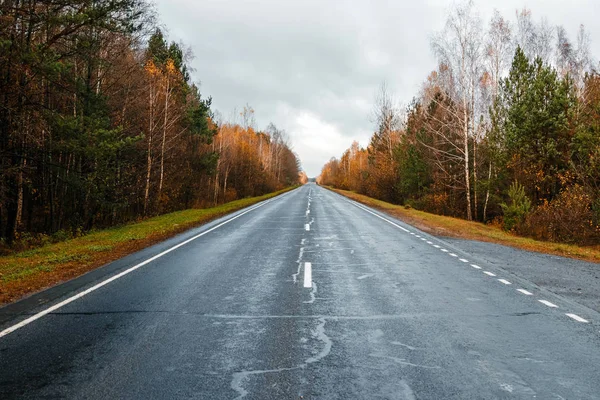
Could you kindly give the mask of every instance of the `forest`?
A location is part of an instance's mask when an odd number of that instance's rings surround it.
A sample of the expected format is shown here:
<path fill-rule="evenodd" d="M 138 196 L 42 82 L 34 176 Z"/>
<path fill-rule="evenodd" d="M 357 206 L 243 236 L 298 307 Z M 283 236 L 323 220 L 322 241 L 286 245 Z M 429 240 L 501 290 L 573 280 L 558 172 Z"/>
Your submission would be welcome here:
<path fill-rule="evenodd" d="M 193 55 L 184 44 L 168 40 L 151 5 L 143 0 L 7 0 L 0 3 L 0 247 L 49 238 L 59 240 L 79 235 L 91 230 L 182 209 L 215 205 L 240 198 L 260 195 L 299 183 L 299 160 L 292 150 L 286 133 L 272 124 L 263 130 L 257 129 L 252 108 L 247 105 L 227 121 L 215 115 L 211 108 L 212 98 L 201 93 L 200 86 L 192 80 L 190 65 Z"/>
<path fill-rule="evenodd" d="M 431 47 L 439 66 L 428 74 L 419 92 L 407 107 L 399 107 L 389 87 L 383 84 L 376 96 L 373 116 L 375 130 L 367 147 L 363 149 L 356 141 L 339 159 L 333 158 L 323 168 L 318 183 L 353 191 L 390 202 L 433 213 L 500 225 L 506 230 L 538 239 L 583 244 L 600 244 L 600 77 L 590 51 L 590 36 L 581 25 L 573 41 L 563 26 L 552 26 L 544 19 L 536 20 L 529 9 L 518 10 L 513 20 L 496 12 L 486 24 L 482 21 L 473 2 L 467 1 L 452 7 L 442 30 L 431 37 Z"/>

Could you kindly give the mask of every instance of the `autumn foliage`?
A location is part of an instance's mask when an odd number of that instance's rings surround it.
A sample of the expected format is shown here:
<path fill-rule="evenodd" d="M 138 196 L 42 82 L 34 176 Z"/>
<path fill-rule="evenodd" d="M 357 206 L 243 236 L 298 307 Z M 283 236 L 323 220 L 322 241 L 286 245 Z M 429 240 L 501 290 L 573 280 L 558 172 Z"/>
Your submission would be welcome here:
<path fill-rule="evenodd" d="M 183 44 L 168 41 L 156 24 L 151 8 L 144 0 L 56 1 L 0 1 L 0 246 L 47 240 L 61 240 L 97 228 L 186 208 L 217 204 L 243 197 L 258 195 L 298 183 L 299 176 L 298 161 L 280 131 L 264 132 L 232 122 L 217 121 L 211 109 L 212 99 L 201 94 L 199 87 L 192 82 L 188 67 L 192 54 Z"/>
<path fill-rule="evenodd" d="M 419 94 L 404 111 L 395 105 L 386 89 L 382 90 L 376 101 L 377 126 L 368 146 L 362 149 L 356 142 L 338 159 L 331 159 L 323 168 L 318 182 L 396 203 L 439 214 L 486 222 L 502 223 L 505 229 L 544 240 L 587 244 L 600 242 L 600 78 L 590 60 L 588 35 L 581 26 L 575 43 L 571 43 L 562 27 L 549 27 L 546 22 L 535 23 L 529 10 L 518 11 L 515 25 L 496 12 L 485 31 L 472 2 L 468 1 L 456 6 L 449 15 L 445 29 L 434 37 L 432 45 L 440 66 L 427 77 Z"/>

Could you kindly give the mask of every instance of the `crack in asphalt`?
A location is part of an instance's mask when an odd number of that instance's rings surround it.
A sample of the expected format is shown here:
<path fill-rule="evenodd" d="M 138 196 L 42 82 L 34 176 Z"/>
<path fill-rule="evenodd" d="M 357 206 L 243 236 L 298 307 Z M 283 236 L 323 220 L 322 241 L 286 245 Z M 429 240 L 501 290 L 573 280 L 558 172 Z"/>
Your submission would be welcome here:
<path fill-rule="evenodd" d="M 313 280 L 310 293 L 311 299 L 307 301 L 303 301 L 304 304 L 311 304 L 315 302 L 316 298 L 317 290 L 317 286 L 315 282 Z"/>
<path fill-rule="evenodd" d="M 290 367 L 286 367 L 264 370 L 258 370 L 242 371 L 233 373 L 230 385 L 231 388 L 238 393 L 236 400 L 242 399 L 250 393 L 244 388 L 244 383 L 247 378 L 254 375 L 260 375 L 272 373 L 277 373 L 302 369 L 304 369 L 310 365 L 318 362 L 330 354 L 333 342 L 325 332 L 325 326 L 327 318 L 323 317 L 319 317 L 319 323 L 313 332 L 313 337 L 318 340 L 324 343 L 323 349 L 316 355 L 308 358 L 302 363 L 298 365 Z"/>
<path fill-rule="evenodd" d="M 298 268 L 296 273 L 292 274 L 293 282 L 295 284 L 296 284 L 298 280 L 298 276 L 300 273 L 301 268 L 302 264 L 302 260 L 304 252 L 306 240 L 304 237 L 301 241 L 301 246 L 298 259 L 296 261 L 298 265 Z"/>

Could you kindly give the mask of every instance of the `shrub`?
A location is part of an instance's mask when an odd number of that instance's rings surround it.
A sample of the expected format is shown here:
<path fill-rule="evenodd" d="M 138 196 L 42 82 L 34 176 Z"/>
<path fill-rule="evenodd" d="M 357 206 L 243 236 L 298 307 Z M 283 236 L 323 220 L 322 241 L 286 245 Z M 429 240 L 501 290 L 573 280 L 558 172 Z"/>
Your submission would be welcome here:
<path fill-rule="evenodd" d="M 525 193 L 525 189 L 522 185 L 515 181 L 511 185 L 508 192 L 510 204 L 501 203 L 501 207 L 503 211 L 503 226 L 505 230 L 510 231 L 515 230 L 520 225 L 531 208 L 531 202 Z"/>
<path fill-rule="evenodd" d="M 521 229 L 521 233 L 531 236 L 537 239 L 560 242 L 586 244 L 599 240 L 599 229 L 595 220 L 592 197 L 582 186 L 576 184 L 562 190 L 557 197 L 550 202 L 545 202 L 528 215 Z"/>

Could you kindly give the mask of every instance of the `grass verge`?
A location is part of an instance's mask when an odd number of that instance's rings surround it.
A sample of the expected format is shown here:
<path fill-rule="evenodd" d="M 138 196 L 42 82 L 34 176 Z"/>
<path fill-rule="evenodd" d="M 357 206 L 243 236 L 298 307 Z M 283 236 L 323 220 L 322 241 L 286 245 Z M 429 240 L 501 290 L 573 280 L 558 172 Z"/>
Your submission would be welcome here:
<path fill-rule="evenodd" d="M 540 241 L 503 231 L 500 227 L 461 219 L 433 214 L 389 203 L 349 191 L 327 187 L 332 191 L 396 217 L 424 231 L 434 235 L 476 240 L 500 244 L 531 251 L 568 257 L 594 262 L 600 262 L 600 246 L 580 246 L 568 244 Z"/>
<path fill-rule="evenodd" d="M 235 211 L 276 196 L 292 189 L 288 188 L 280 191 L 257 197 L 242 199 L 211 208 L 183 210 L 155 217 L 139 222 L 92 232 L 82 237 L 6 256 L 0 257 L 0 305 L 15 301 L 24 296 L 73 278 L 98 267 L 173 236 L 184 231 Z"/>

